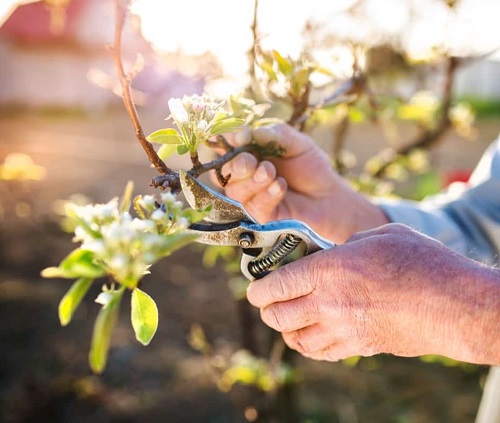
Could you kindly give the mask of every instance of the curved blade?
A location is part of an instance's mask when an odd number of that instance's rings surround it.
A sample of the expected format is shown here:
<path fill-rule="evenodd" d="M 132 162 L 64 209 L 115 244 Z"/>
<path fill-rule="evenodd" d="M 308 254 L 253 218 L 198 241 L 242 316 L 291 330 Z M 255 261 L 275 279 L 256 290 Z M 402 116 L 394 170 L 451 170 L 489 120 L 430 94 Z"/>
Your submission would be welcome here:
<path fill-rule="evenodd" d="M 211 210 L 204 220 L 209 222 L 218 223 L 227 223 L 242 220 L 248 220 L 252 222 L 257 223 L 253 217 L 246 211 L 240 203 L 225 196 L 219 193 L 195 179 L 185 171 L 180 170 L 179 174 L 181 186 L 186 200 L 191 207 L 198 210 L 203 210 L 209 206 L 213 206 Z"/>

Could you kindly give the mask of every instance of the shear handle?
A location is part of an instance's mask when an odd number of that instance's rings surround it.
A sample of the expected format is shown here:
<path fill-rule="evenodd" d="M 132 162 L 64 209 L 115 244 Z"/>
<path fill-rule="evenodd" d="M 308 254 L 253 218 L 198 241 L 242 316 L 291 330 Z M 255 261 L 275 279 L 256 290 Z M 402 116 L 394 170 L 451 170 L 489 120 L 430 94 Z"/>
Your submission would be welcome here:
<path fill-rule="evenodd" d="M 282 263 L 298 246 L 299 244 L 304 243 L 306 247 L 305 255 L 324 249 L 333 247 L 335 244 L 321 237 L 313 231 L 308 226 L 301 222 L 293 220 L 285 220 L 267 223 L 264 227 L 268 231 L 267 235 L 272 235 L 271 239 L 274 239 L 272 248 L 267 247 L 259 250 L 252 248 L 243 248 L 243 253 L 241 261 L 241 272 L 251 281 L 262 278 L 275 266 Z"/>

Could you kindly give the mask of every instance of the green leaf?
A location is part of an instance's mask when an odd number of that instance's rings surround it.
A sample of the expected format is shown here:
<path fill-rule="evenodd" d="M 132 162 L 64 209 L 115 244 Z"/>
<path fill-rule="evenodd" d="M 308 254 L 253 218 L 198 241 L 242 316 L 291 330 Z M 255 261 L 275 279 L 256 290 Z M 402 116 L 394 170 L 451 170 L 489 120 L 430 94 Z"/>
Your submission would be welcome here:
<path fill-rule="evenodd" d="M 64 276 L 62 277 L 72 278 L 81 277 L 96 278 L 104 276 L 105 272 L 102 267 L 94 262 L 94 253 L 88 250 L 84 250 L 79 248 L 70 253 L 60 264 L 59 268 Z"/>
<path fill-rule="evenodd" d="M 273 49 L 273 54 L 276 61 L 278 65 L 279 71 L 285 75 L 289 75 L 293 72 L 293 67 L 289 60 L 285 59 L 278 51 L 274 50 Z"/>
<path fill-rule="evenodd" d="M 186 154 L 189 150 L 189 149 L 186 145 L 182 144 L 181 145 L 177 145 L 177 153 L 180 155 Z"/>
<path fill-rule="evenodd" d="M 270 81 L 275 81 L 277 80 L 277 76 L 273 68 L 272 64 L 267 62 L 264 62 L 260 64 L 260 66 L 262 69 L 267 75 Z"/>
<path fill-rule="evenodd" d="M 175 129 L 171 128 L 164 128 L 166 129 L 161 129 L 154 132 L 147 137 L 148 141 L 157 143 L 162 144 L 169 144 L 178 145 L 183 143 L 183 139 L 179 133 Z"/>
<path fill-rule="evenodd" d="M 121 199 L 119 209 L 121 213 L 129 211 L 130 207 L 131 207 L 134 185 L 133 181 L 128 181 Z"/>
<path fill-rule="evenodd" d="M 191 223 L 195 223 L 200 221 L 204 219 L 208 214 L 211 211 L 212 207 L 210 204 L 205 210 L 198 210 L 190 208 L 182 210 L 182 216 L 188 219 Z"/>
<path fill-rule="evenodd" d="M 179 145 L 165 144 L 159 148 L 157 153 L 159 157 L 163 160 L 167 160 L 170 156 L 176 152 Z"/>
<path fill-rule="evenodd" d="M 163 258 L 182 248 L 190 244 L 195 241 L 198 237 L 198 235 L 185 232 L 183 233 L 170 234 L 165 241 L 161 247 L 159 253 Z"/>
<path fill-rule="evenodd" d="M 131 317 L 132 325 L 135 331 L 136 339 L 144 345 L 148 345 L 156 332 L 158 325 L 158 310 L 155 302 L 149 295 L 137 288 L 132 291 L 131 306 Z"/>
<path fill-rule="evenodd" d="M 62 278 L 71 279 L 85 277 L 94 279 L 105 275 L 104 269 L 93 261 L 93 252 L 78 248 L 72 252 L 60 263 L 59 267 L 50 267 L 46 268 L 41 271 L 41 276 L 45 278 Z"/>
<path fill-rule="evenodd" d="M 236 130 L 241 129 L 245 122 L 245 120 L 240 118 L 226 118 L 216 122 L 210 130 L 211 134 L 216 135 L 223 133 L 231 132 Z"/>
<path fill-rule="evenodd" d="M 62 299 L 59 304 L 58 312 L 61 325 L 65 326 L 69 324 L 71 320 L 73 315 L 80 303 L 92 284 L 93 280 L 92 278 L 80 278 L 74 283 Z"/>
<path fill-rule="evenodd" d="M 70 275 L 69 275 L 58 267 L 50 267 L 43 269 L 41 272 L 41 276 L 45 278 L 66 278 L 70 279 L 74 277 Z"/>
<path fill-rule="evenodd" d="M 120 301 L 124 291 L 124 288 L 119 291 L 115 291 L 111 300 L 104 306 L 100 310 L 95 322 L 93 332 L 89 357 L 89 363 L 92 371 L 99 374 L 103 371 L 106 365 L 112 333 L 116 324 L 117 319 L 119 312 Z"/>

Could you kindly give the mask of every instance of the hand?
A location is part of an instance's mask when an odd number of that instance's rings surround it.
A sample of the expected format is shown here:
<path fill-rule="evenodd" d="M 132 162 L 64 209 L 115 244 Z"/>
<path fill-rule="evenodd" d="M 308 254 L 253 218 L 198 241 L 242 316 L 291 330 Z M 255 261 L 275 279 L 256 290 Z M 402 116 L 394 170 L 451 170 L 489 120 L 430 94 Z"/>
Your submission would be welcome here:
<path fill-rule="evenodd" d="M 247 292 L 248 302 L 261 309 L 261 318 L 270 327 L 280 332 L 288 346 L 309 358 L 333 361 L 359 355 L 370 356 L 379 353 L 389 353 L 401 356 L 415 356 L 427 354 L 438 354 L 465 361 L 480 363 L 500 363 L 500 342 L 491 334 L 500 332 L 500 274 L 497 269 L 489 269 L 465 257 L 453 252 L 440 243 L 399 224 L 390 224 L 377 229 L 357 234 L 345 244 L 307 256 L 272 272 L 264 278 L 251 283 Z"/>
<path fill-rule="evenodd" d="M 355 232 L 388 223 L 388 219 L 379 208 L 349 187 L 333 169 L 326 154 L 318 147 L 310 137 L 285 124 L 275 124 L 254 130 L 252 136 L 258 144 L 264 145 L 272 141 L 278 142 L 286 151 L 284 157 L 260 162 L 251 154 L 243 153 L 223 167 L 223 174 L 232 174 L 225 190 L 227 195 L 242 203 L 249 213 L 262 223 L 272 220 L 291 218 L 300 220 L 312 227 L 316 232 L 338 243 L 343 242 Z M 239 136 L 240 145 L 243 137 Z"/>

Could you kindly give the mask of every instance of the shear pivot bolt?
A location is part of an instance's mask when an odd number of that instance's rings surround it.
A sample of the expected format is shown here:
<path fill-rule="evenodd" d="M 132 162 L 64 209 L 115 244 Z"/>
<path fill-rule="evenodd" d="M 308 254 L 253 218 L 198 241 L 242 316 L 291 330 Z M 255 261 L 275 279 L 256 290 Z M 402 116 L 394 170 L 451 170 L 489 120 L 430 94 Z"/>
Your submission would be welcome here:
<path fill-rule="evenodd" d="M 248 248 L 253 244 L 254 240 L 254 238 L 252 234 L 250 233 L 242 233 L 239 238 L 239 243 L 240 247 L 244 248 Z"/>

